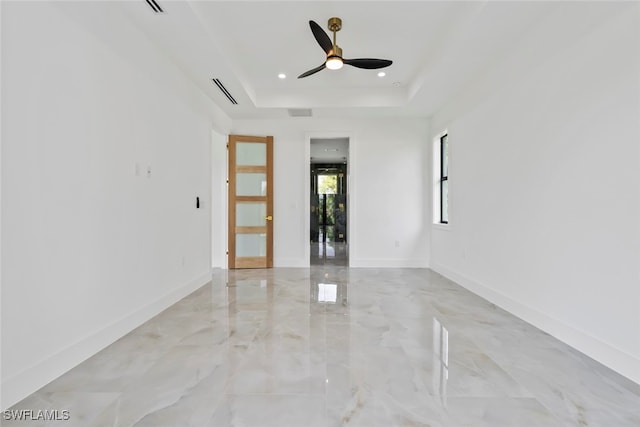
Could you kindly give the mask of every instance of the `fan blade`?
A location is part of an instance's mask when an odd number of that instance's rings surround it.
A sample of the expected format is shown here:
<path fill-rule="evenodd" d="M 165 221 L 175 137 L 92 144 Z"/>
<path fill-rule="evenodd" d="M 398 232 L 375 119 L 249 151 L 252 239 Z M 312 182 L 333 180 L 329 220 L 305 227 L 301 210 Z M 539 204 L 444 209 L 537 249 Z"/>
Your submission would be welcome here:
<path fill-rule="evenodd" d="M 330 38 L 326 33 L 317 23 L 310 19 L 309 24 L 312 32 L 315 38 L 319 45 L 320 45 L 327 55 L 331 52 L 333 48 L 333 44 Z"/>
<path fill-rule="evenodd" d="M 380 59 L 364 58 L 357 59 L 343 59 L 343 63 L 349 65 L 359 68 L 366 69 L 377 69 L 387 67 L 393 64 L 391 60 Z"/>
<path fill-rule="evenodd" d="M 298 79 L 302 78 L 307 77 L 320 71 L 326 68 L 325 64 L 323 63 L 322 65 L 308 71 L 307 71 L 299 76 L 298 75 Z"/>

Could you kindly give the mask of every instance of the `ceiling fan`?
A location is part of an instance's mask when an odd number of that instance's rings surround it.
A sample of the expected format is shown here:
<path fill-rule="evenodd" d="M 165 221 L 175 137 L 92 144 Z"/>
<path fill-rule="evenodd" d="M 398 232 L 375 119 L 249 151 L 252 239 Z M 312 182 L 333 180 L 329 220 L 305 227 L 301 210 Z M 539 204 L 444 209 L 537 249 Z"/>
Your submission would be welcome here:
<path fill-rule="evenodd" d="M 322 65 L 301 74 L 298 78 L 304 78 L 316 73 L 326 68 L 333 70 L 340 69 L 345 64 L 364 69 L 377 69 L 387 67 L 392 64 L 392 60 L 370 58 L 344 59 L 342 56 L 342 49 L 336 44 L 336 32 L 342 28 L 342 22 L 340 18 L 336 17 L 331 17 L 328 22 L 328 29 L 333 32 L 333 43 L 327 34 L 317 23 L 312 20 L 309 21 L 310 28 L 316 40 L 325 52 L 327 56 L 326 60 Z"/>

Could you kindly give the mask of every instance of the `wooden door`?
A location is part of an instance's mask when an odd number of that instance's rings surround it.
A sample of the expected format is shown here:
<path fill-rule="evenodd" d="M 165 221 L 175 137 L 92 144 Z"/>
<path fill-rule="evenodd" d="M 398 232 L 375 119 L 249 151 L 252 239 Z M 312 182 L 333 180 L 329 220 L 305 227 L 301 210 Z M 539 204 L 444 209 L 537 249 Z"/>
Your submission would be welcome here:
<path fill-rule="evenodd" d="M 228 265 L 229 269 L 254 268 L 272 268 L 273 262 L 273 136 L 263 137 L 235 135 L 230 135 L 228 144 L 229 160 L 229 185 L 228 216 L 229 220 Z"/>

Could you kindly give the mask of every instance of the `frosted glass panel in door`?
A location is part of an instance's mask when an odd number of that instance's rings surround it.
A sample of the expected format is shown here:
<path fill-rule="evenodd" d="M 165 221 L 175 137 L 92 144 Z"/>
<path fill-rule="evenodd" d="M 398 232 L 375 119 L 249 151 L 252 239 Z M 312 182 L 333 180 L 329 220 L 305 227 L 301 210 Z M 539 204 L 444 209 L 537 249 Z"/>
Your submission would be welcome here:
<path fill-rule="evenodd" d="M 236 226 L 242 227 L 253 226 L 266 226 L 266 211 L 267 209 L 266 202 L 249 203 L 237 202 L 236 205 Z"/>
<path fill-rule="evenodd" d="M 266 242 L 266 234 L 236 234 L 236 257 L 264 257 L 267 255 L 266 250 L 267 247 Z"/>
<path fill-rule="evenodd" d="M 240 143 L 236 143 L 236 165 L 249 166 L 262 166 L 266 165 L 267 158 L 266 155 L 266 144 L 260 143 Z"/>
<path fill-rule="evenodd" d="M 236 173 L 236 196 L 265 196 L 267 188 L 267 178 L 265 173 Z"/>

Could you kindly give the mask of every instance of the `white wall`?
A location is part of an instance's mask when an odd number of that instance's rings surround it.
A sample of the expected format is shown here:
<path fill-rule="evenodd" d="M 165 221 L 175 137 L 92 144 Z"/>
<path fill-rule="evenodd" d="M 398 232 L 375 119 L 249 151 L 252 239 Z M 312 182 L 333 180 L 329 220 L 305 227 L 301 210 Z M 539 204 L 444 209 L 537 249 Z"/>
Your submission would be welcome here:
<path fill-rule="evenodd" d="M 428 127 L 425 119 L 346 120 L 311 118 L 292 118 L 277 120 L 234 120 L 232 134 L 274 135 L 274 266 L 309 266 L 309 178 L 309 137 L 349 136 L 350 160 L 349 190 L 350 194 L 349 221 L 350 265 L 356 267 L 426 267 L 428 263 L 427 225 L 428 211 L 428 199 L 424 176 Z"/>
<path fill-rule="evenodd" d="M 640 383 L 640 14 L 638 4 L 583 4 L 571 7 L 575 13 L 568 14 L 555 34 L 549 21 L 512 57 L 494 69 L 494 76 L 479 80 L 467 93 L 484 93 L 481 98 L 462 97 L 433 118 L 432 135 L 448 127 L 451 152 L 450 184 L 451 198 L 451 225 L 447 231 L 434 227 L 431 245 L 431 267 L 632 379 Z M 485 89 L 491 84 L 496 84 L 490 94 Z M 532 65 L 532 55 L 540 59 Z"/>
<path fill-rule="evenodd" d="M 121 15 L 115 2 L 61 3 L 3 2 L 2 7 L 2 316 L 2 408 L 15 403 L 209 280 L 211 263 L 210 159 L 212 126 L 224 129 L 230 121 L 211 103 Z M 203 199 L 203 209 L 195 210 L 195 196 Z"/>

